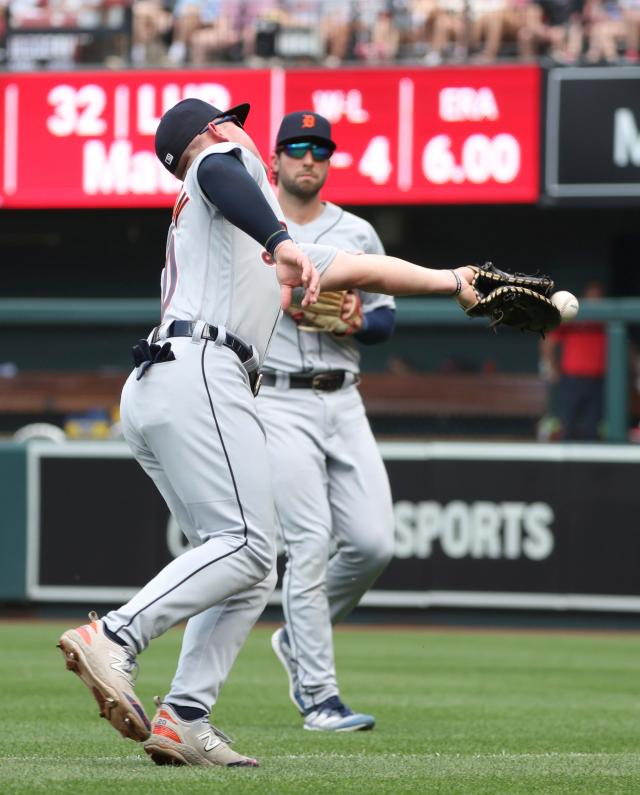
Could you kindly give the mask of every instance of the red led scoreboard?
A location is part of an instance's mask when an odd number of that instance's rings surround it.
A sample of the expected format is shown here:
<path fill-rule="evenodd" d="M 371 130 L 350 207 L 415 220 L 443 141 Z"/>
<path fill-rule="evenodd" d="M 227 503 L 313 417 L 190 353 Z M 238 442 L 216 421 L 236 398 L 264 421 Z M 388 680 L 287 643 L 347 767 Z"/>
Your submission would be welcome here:
<path fill-rule="evenodd" d="M 223 109 L 248 100 L 253 107 L 246 126 L 267 161 L 282 113 L 310 108 L 331 119 L 336 146 L 326 198 L 349 204 L 536 202 L 539 192 L 540 70 L 534 66 L 423 69 L 257 70 L 91 72 L 0 75 L 0 128 L 2 132 L 0 201 L 3 207 L 130 207 L 170 206 L 179 185 L 154 157 L 153 136 L 161 113 L 186 96 L 198 96 Z"/>

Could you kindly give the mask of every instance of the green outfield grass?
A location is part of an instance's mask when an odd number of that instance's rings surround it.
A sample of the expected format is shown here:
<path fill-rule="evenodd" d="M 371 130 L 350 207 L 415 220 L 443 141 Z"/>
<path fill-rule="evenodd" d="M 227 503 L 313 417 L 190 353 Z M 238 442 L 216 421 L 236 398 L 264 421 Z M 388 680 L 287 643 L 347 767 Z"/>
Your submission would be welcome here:
<path fill-rule="evenodd" d="M 268 644 L 272 628 L 256 627 L 240 656 L 214 715 L 216 724 L 236 739 L 237 750 L 259 757 L 263 766 L 256 770 L 161 768 L 150 762 L 139 745 L 124 740 L 98 716 L 95 703 L 81 681 L 66 671 L 55 643 L 64 625 L 0 623 L 0 793 L 237 793 L 331 793 L 335 795 L 354 793 L 470 793 L 481 795 L 532 793 L 593 793 L 599 795 L 640 792 L 640 636 L 500 633 L 345 628 L 336 633 L 336 650 L 344 699 L 354 707 L 375 714 L 379 723 L 373 732 L 333 735 L 306 732 L 286 695 L 285 676 Z M 153 694 L 166 692 L 178 654 L 180 633 L 172 630 L 142 655 L 137 690 L 151 713 Z"/>

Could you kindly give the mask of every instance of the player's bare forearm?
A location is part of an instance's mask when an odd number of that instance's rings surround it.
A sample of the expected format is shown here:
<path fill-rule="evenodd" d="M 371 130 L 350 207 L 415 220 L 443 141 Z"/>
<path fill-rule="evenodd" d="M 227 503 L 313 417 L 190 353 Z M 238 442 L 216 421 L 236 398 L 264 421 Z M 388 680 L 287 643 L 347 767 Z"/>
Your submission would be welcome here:
<path fill-rule="evenodd" d="M 398 258 L 380 255 L 339 252 L 331 264 L 321 276 L 320 285 L 322 290 L 333 290 L 355 288 L 367 291 L 399 296 L 424 294 L 455 295 L 460 280 L 458 301 L 465 308 L 474 305 L 478 299 L 470 283 L 474 274 L 473 270 L 466 266 L 451 270 L 426 268 Z"/>

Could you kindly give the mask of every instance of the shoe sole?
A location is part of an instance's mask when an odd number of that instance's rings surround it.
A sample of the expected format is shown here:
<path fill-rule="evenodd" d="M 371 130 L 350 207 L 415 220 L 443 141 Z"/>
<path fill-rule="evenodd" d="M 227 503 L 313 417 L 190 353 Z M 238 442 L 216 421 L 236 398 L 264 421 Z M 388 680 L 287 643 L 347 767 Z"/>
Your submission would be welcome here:
<path fill-rule="evenodd" d="M 280 648 L 277 638 L 280 636 L 278 631 L 271 636 L 271 645 L 274 652 L 284 669 L 287 675 L 289 683 L 289 697 L 291 701 L 300 715 L 304 717 L 304 711 L 298 702 L 295 697 L 295 690 L 292 677 L 287 662 L 287 660 Z"/>
<path fill-rule="evenodd" d="M 348 727 L 328 729 L 330 728 L 311 727 L 303 724 L 303 729 L 310 731 L 314 731 L 330 733 L 364 731 L 369 731 L 374 728 L 375 724 L 364 725 L 363 724 Z"/>
<path fill-rule="evenodd" d="M 66 664 L 66 668 L 76 674 L 90 690 L 98 704 L 100 717 L 105 718 L 123 737 L 131 739 L 137 742 L 143 742 L 150 737 L 150 731 L 145 725 L 137 711 L 120 696 L 117 691 L 109 687 L 94 674 L 80 645 L 65 634 L 59 640 L 58 647 L 61 651 Z"/>
<path fill-rule="evenodd" d="M 178 766 L 192 765 L 195 763 L 187 761 L 177 748 L 167 747 L 154 744 L 150 744 L 147 742 L 144 746 L 144 750 L 155 764 L 161 766 L 165 765 Z"/>
<path fill-rule="evenodd" d="M 255 760 L 249 759 L 225 765 L 220 765 L 207 761 L 203 762 L 200 757 L 191 753 L 186 748 L 184 755 L 180 747 L 163 745 L 151 742 L 146 742 L 144 746 L 145 751 L 156 765 L 161 766 L 167 765 L 172 766 L 240 767 L 259 767 L 259 763 Z"/>

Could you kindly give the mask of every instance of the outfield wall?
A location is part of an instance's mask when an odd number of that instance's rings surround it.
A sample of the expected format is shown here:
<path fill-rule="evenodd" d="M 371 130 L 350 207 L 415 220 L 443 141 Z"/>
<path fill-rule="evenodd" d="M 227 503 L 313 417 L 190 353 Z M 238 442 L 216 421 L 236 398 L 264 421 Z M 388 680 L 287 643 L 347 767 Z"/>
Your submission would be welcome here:
<path fill-rule="evenodd" d="M 392 485 L 396 525 L 395 558 L 363 601 L 367 606 L 498 608 L 640 612 L 640 579 L 637 573 L 640 538 L 636 525 L 640 494 L 636 485 L 636 468 L 640 460 L 640 448 L 613 445 L 442 443 L 384 443 L 380 444 Z M 0 499 L 2 504 L 0 543 L 0 599 L 4 601 L 110 603 L 126 600 L 161 567 L 184 550 L 186 542 L 154 486 L 132 458 L 124 442 L 32 442 L 26 447 L 14 444 L 0 445 Z M 280 602 L 280 591 L 275 591 L 273 603 Z"/>

